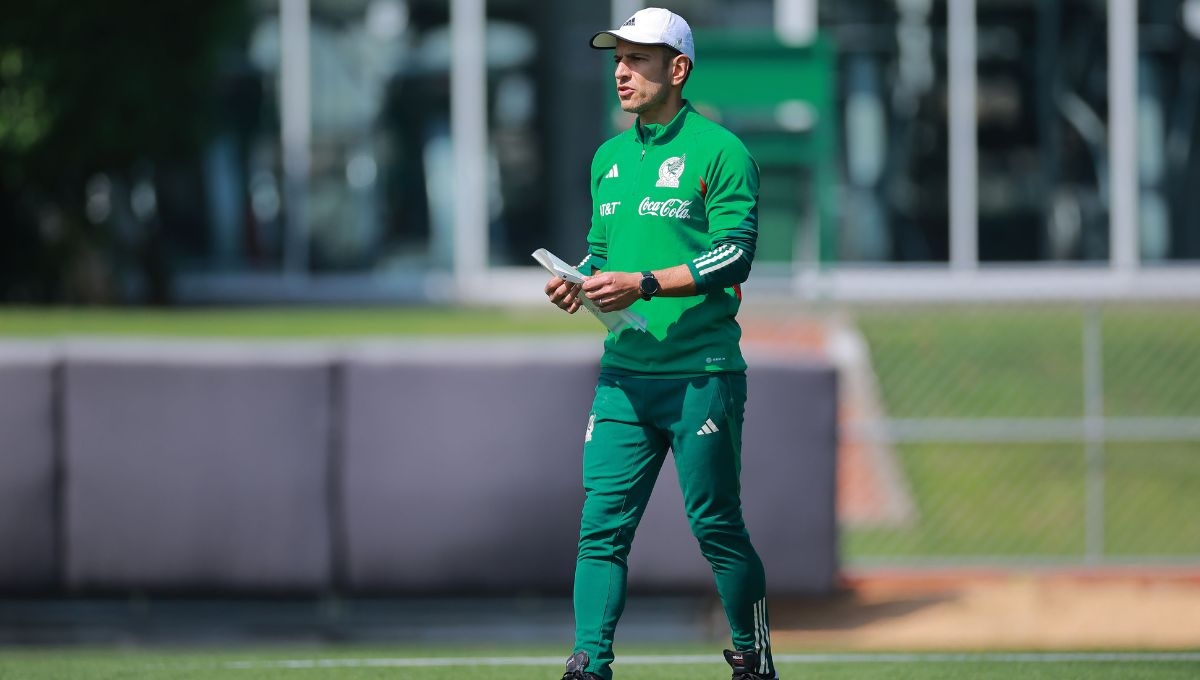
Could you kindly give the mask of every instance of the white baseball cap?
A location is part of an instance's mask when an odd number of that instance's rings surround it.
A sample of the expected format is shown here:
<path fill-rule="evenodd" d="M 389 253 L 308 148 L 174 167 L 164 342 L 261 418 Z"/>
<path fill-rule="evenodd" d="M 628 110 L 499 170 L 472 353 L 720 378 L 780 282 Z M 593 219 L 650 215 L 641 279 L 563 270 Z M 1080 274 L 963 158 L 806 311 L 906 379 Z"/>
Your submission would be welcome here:
<path fill-rule="evenodd" d="M 695 62 L 695 51 L 692 33 L 689 25 L 683 18 L 666 9 L 660 8 L 645 8 L 635 13 L 617 29 L 596 33 L 591 40 L 591 47 L 599 49 L 611 49 L 616 47 L 618 39 L 641 45 L 665 45 L 678 51 Z"/>

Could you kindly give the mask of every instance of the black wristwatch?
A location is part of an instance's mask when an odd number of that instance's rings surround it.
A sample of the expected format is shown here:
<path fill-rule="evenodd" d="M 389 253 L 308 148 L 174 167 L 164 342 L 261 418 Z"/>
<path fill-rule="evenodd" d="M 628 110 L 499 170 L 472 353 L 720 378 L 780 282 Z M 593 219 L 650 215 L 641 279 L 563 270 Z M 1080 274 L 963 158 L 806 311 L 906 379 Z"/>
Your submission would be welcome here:
<path fill-rule="evenodd" d="M 661 285 L 651 271 L 644 271 L 639 285 L 642 299 L 647 301 L 657 294 L 661 291 Z"/>

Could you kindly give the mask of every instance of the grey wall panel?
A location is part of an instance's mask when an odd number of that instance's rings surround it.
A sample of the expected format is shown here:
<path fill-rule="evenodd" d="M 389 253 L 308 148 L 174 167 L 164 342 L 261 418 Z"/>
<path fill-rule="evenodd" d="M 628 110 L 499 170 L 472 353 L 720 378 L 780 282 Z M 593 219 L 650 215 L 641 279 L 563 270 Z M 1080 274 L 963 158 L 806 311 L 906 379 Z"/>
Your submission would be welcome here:
<path fill-rule="evenodd" d="M 343 490 L 346 545 L 345 585 L 355 591 L 385 590 L 407 592 L 463 591 L 568 591 L 572 577 L 581 501 L 581 447 L 597 371 L 593 362 L 550 362 L 528 359 L 486 364 L 470 361 L 453 365 L 423 365 L 419 363 L 348 363 L 344 376 L 345 420 L 343 462 Z"/>
<path fill-rule="evenodd" d="M 761 552 L 773 591 L 794 593 L 830 592 L 836 587 L 839 551 L 836 513 L 838 408 L 836 369 L 821 365 L 797 366 L 787 367 L 758 366 L 750 372 L 744 447 L 743 497 L 746 508 L 746 519 L 757 549 Z"/>
<path fill-rule="evenodd" d="M 331 440 L 329 359 L 280 359 L 278 348 L 221 351 L 172 349 L 162 356 L 142 358 L 128 348 L 97 356 L 69 356 L 65 367 L 66 571 L 68 585 L 73 589 L 254 590 L 314 591 L 327 587 L 331 580 L 329 449 Z"/>
<path fill-rule="evenodd" d="M 57 585 L 59 577 L 56 550 L 56 504 L 54 413 L 54 362 L 49 352 L 20 350 L 10 347 L 0 351 L 0 592 L 18 592 L 49 589 Z"/>
<path fill-rule="evenodd" d="M 752 361 L 748 376 L 748 396 L 743 436 L 743 514 L 754 544 L 766 568 L 769 590 L 772 594 L 827 593 L 835 586 L 837 567 L 837 539 L 835 511 L 836 381 L 834 369 L 825 366 Z M 692 591 L 713 589 L 713 575 L 688 527 L 673 461 L 668 457 L 637 535 L 629 560 L 631 587 L 652 590 L 670 589 Z"/>
<path fill-rule="evenodd" d="M 345 580 L 350 590 L 420 592 L 468 588 L 472 590 L 566 592 L 570 588 L 582 495 L 580 476 L 582 435 L 596 379 L 595 358 L 520 357 L 488 362 L 482 352 L 465 361 L 460 358 L 443 366 L 420 356 L 348 362 L 345 371 L 345 418 L 342 491 L 346 537 Z M 745 515 L 775 593 L 826 592 L 834 587 L 836 564 L 836 527 L 834 515 L 835 381 L 832 368 L 765 362 L 750 373 L 743 472 Z M 704 591 L 713 589 L 712 575 L 688 529 L 673 465 L 668 460 L 636 539 L 630 561 L 630 588 L 645 590 Z"/>
<path fill-rule="evenodd" d="M 282 344 L 69 343 L 33 362 L 0 361 L 0 543 L 18 549 L 0 551 L 0 588 L 52 587 L 58 574 L 70 590 L 315 591 L 337 585 L 355 593 L 566 592 L 570 589 L 582 496 L 580 475 L 582 438 L 596 377 L 599 343 L 538 340 L 315 345 L 301 352 Z M 742 480 L 747 523 L 766 566 L 772 593 L 821 592 L 834 587 L 837 565 L 835 482 L 836 384 L 830 367 L 751 361 Z M 632 589 L 712 592 L 712 576 L 687 528 L 673 467 L 668 460 L 633 548 L 630 582 Z M 60 370 L 61 415 L 56 421 L 52 378 Z M 60 473 L 51 427 L 60 425 Z M 61 555 L 55 551 L 56 515 L 60 521 Z M 61 501 L 56 501 L 55 474 L 62 474 Z"/>

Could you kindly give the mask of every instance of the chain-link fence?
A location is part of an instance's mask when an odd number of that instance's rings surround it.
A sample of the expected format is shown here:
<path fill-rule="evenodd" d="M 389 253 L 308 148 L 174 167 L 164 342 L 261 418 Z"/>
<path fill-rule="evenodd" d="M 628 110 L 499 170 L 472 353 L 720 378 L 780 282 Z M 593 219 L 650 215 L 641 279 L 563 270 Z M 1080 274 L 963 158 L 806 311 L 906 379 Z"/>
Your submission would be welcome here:
<path fill-rule="evenodd" d="M 840 511 L 844 561 L 851 567 L 894 565 L 1200 563 L 1200 305 L 1088 304 L 1007 304 L 850 307 L 824 317 L 827 350 L 841 371 Z"/>

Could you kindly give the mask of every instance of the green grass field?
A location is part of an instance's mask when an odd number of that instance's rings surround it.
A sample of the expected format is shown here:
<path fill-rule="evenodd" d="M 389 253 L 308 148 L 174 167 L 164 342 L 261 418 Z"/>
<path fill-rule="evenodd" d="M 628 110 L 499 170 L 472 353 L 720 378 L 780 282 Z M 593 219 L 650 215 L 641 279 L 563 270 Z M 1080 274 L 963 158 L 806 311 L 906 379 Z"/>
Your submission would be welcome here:
<path fill-rule="evenodd" d="M 1083 361 L 1083 330 L 1085 311 L 1077 306 L 1009 306 L 935 307 L 857 310 L 853 316 L 870 344 L 872 360 L 891 417 L 900 418 L 1071 418 L 1084 414 Z M 1164 416 L 1200 416 L 1200 308 L 1193 304 L 1142 306 L 1118 305 L 1103 308 L 1101 320 L 1103 397 L 1104 415 L 1115 417 Z"/>
<path fill-rule="evenodd" d="M 541 650 L 446 648 L 415 650 L 341 647 L 196 652 L 178 652 L 139 650 L 40 649 L 0 650 L 0 679 L 25 680 L 302 680 L 310 677 L 337 680 L 447 680 L 465 678 L 484 680 L 558 680 L 562 674 L 560 659 Z M 1021 678 L 1025 680 L 1124 680 L 1193 679 L 1200 670 L 1200 653 L 1148 654 L 1015 654 L 784 654 L 777 665 L 782 679 L 927 680 Z M 657 659 L 636 654 L 662 654 L 661 650 L 639 650 L 614 663 L 616 680 L 680 680 L 727 679 L 730 672 L 718 656 L 707 662 L 712 650 L 691 650 L 681 657 Z"/>
<path fill-rule="evenodd" d="M 895 418 L 1079 418 L 1084 414 L 1083 337 L 1085 310 L 1076 306 L 1024 306 L 1003 305 L 857 310 L 854 316 L 870 347 L 873 365 L 888 415 Z M 1085 553 L 1085 446 L 1082 441 L 1031 443 L 940 442 L 898 444 L 896 454 L 911 487 L 918 516 L 905 526 L 854 529 L 844 532 L 844 554 L 849 558 L 956 558 L 966 556 L 1077 559 Z M 1200 311 L 1195 305 L 1105 306 L 1101 316 L 1103 412 L 1109 418 L 1200 418 Z M 1200 441 L 1107 442 L 1104 449 L 1105 494 L 1104 543 L 1106 555 L 1200 556 L 1200 524 L 1179 520 L 1200 513 L 1200 497 L 1185 489 L 1200 487 Z"/>
<path fill-rule="evenodd" d="M 565 315 L 547 304 L 545 308 L 487 309 L 448 307 L 393 306 L 336 308 L 280 308 L 276 307 L 159 309 L 129 308 L 48 308 L 0 307 L 0 337 L 32 339 L 68 336 L 275 339 L 313 338 L 394 337 L 429 335 L 481 335 L 488 334 L 523 335 L 601 333 L 603 328 L 583 313 L 572 316 Z"/>

